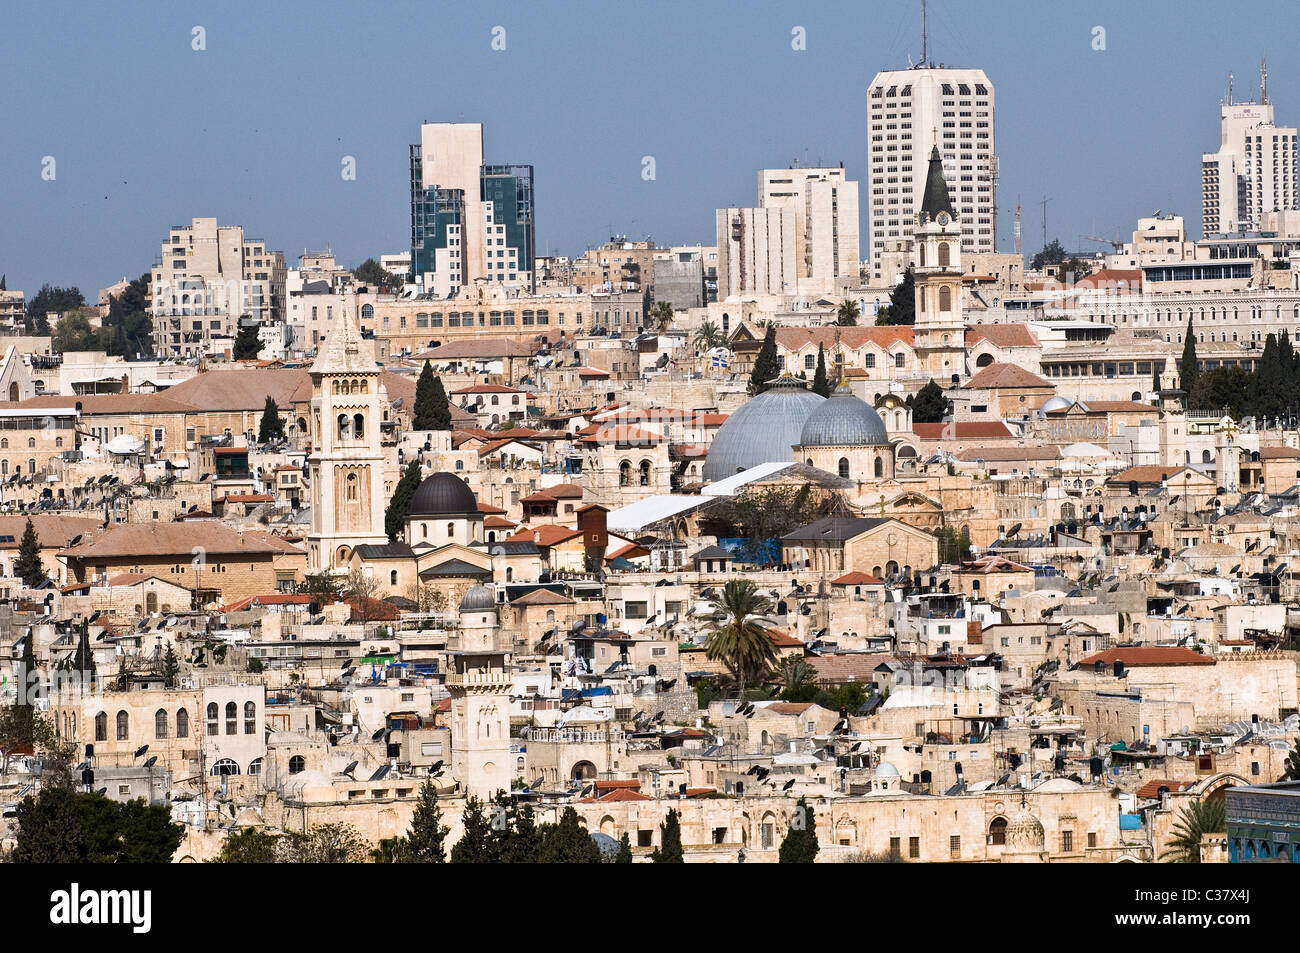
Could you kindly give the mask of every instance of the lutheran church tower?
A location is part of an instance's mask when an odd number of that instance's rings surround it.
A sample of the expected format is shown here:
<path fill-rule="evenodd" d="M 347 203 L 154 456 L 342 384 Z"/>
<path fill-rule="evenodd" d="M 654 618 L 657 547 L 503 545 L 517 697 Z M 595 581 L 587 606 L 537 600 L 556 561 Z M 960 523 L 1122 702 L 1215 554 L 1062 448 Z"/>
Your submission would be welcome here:
<path fill-rule="evenodd" d="M 912 265 L 915 287 L 914 349 L 921 369 L 931 371 L 942 386 L 948 386 L 952 374 L 964 374 L 965 325 L 961 309 L 961 229 L 944 176 L 939 150 L 936 145 L 931 152 L 924 192 L 914 227 Z"/>
<path fill-rule="evenodd" d="M 313 390 L 311 405 L 312 455 L 308 458 L 312 492 L 311 526 L 308 538 L 308 572 L 345 572 L 355 547 L 361 544 L 386 544 L 384 462 L 379 433 L 385 400 L 373 341 L 364 338 L 354 318 L 346 313 L 341 323 L 323 342 L 310 371 Z"/>

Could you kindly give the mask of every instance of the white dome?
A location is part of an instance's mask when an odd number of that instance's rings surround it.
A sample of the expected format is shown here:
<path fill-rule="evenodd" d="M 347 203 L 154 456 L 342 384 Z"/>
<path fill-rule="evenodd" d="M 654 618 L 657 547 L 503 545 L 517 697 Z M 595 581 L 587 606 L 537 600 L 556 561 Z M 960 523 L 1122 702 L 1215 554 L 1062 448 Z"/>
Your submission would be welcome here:
<path fill-rule="evenodd" d="M 1062 395 L 1056 395 L 1049 398 L 1043 403 L 1039 409 L 1044 413 L 1066 409 L 1073 405 L 1075 401 Z"/>
<path fill-rule="evenodd" d="M 899 778 L 900 774 L 895 765 L 887 761 L 882 761 L 875 769 L 872 776 L 875 778 Z"/>

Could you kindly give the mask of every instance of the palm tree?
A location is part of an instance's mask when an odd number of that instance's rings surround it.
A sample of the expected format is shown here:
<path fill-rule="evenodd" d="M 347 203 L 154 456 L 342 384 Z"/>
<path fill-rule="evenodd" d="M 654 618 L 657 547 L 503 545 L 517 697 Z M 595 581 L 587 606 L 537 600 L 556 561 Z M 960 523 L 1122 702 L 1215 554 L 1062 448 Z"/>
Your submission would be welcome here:
<path fill-rule="evenodd" d="M 779 674 L 784 687 L 782 694 L 789 696 L 791 701 L 804 690 L 814 685 L 817 675 L 816 671 L 803 657 L 790 657 L 784 661 L 780 667 Z"/>
<path fill-rule="evenodd" d="M 725 337 L 714 322 L 706 319 L 695 333 L 694 341 L 699 351 L 705 351 L 725 343 Z"/>
<path fill-rule="evenodd" d="M 836 324 L 839 326 L 856 326 L 860 315 L 860 309 L 858 303 L 850 299 L 846 298 L 840 304 L 837 309 L 837 319 Z"/>
<path fill-rule="evenodd" d="M 671 303 L 664 301 L 657 303 L 651 313 L 651 316 L 655 329 L 661 332 L 668 330 L 674 321 L 675 311 Z"/>
<path fill-rule="evenodd" d="M 1184 807 L 1173 827 L 1169 849 L 1162 853 L 1159 859 L 1177 863 L 1200 863 L 1202 837 L 1206 834 L 1223 833 L 1226 829 L 1224 798 L 1220 797 L 1212 800 L 1202 800 L 1194 801 Z"/>
<path fill-rule="evenodd" d="M 746 682 L 752 677 L 760 678 L 767 673 L 776 658 L 776 647 L 767 628 L 756 619 L 770 612 L 772 605 L 767 597 L 758 593 L 754 583 L 747 580 L 733 580 L 726 583 L 720 598 L 713 601 L 712 627 L 705 645 L 706 658 L 723 662 L 731 671 L 738 684 L 739 698 L 744 696 Z"/>

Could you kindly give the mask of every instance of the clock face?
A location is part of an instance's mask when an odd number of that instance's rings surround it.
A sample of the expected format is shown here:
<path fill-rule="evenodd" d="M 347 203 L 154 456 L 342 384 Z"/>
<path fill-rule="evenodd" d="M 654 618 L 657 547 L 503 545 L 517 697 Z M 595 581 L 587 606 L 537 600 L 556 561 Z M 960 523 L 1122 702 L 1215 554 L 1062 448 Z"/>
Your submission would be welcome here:
<path fill-rule="evenodd" d="M 940 212 L 937 217 L 937 223 L 941 226 L 945 226 L 949 224 L 950 218 L 946 212 Z"/>

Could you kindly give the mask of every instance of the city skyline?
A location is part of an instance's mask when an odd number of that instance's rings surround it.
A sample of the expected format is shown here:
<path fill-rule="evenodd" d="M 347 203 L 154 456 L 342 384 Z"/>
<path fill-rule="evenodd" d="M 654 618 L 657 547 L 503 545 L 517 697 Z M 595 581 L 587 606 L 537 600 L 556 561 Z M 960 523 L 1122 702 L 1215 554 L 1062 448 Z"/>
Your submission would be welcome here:
<path fill-rule="evenodd" d="M 715 209 L 750 203 L 757 169 L 844 164 L 849 179 L 868 183 L 866 93 L 874 74 L 920 60 L 920 8 L 910 0 L 861 8 L 839 5 L 805 12 L 770 3 L 739 12 L 694 8 L 694 28 L 673 4 L 652 6 L 647 16 L 569 5 L 562 15 L 521 7 L 486 14 L 454 12 L 439 24 L 456 68 L 432 67 L 425 81 L 376 77 L 376 64 L 414 68 L 431 58 L 424 33 L 381 28 L 418 16 L 418 6 L 379 8 L 366 25 L 307 18 L 305 5 L 279 7 L 254 31 L 239 10 L 146 15 L 142 7 L 78 14 L 67 36 L 37 29 L 35 12 L 16 11 L 0 47 L 11 84 L 36 90 L 11 109 L 14 134 L 0 167 L 8 184 L 3 218 L 18 225 L 0 238 L 0 266 L 10 286 L 32 294 L 45 282 L 94 290 L 146 272 L 168 227 L 201 215 L 239 223 L 295 264 L 300 250 L 329 244 L 347 265 L 409 247 L 408 145 L 423 121 L 482 122 L 487 154 L 530 163 L 536 170 L 537 254 L 574 255 L 614 234 L 671 243 L 711 243 Z M 1137 217 L 1158 209 L 1185 216 L 1190 234 L 1200 232 L 1200 157 L 1217 146 L 1218 105 L 1233 71 L 1241 100 L 1269 40 L 1266 16 L 1222 30 L 1201 30 L 1194 14 L 1170 23 L 1155 13 L 1102 3 L 1081 14 L 1006 3 L 970 9 L 931 3 L 928 56 L 949 66 L 983 69 L 998 89 L 998 250 L 1012 251 L 1012 210 L 1020 202 L 1025 255 L 1042 246 L 1042 198 L 1047 201 L 1047 238 L 1103 250 L 1083 236 L 1127 237 Z M 1296 70 L 1279 52 L 1269 63 L 1269 92 L 1283 126 L 1300 114 Z M 646 40 L 644 55 L 594 40 L 636 28 Z M 71 264 L 67 235 L 100 235 Z M 556 66 L 576 39 L 581 69 Z M 1053 90 L 1034 78 L 1051 67 L 1065 79 Z M 670 49 L 674 70 L 666 76 L 652 51 Z M 731 97 L 738 69 L 748 79 L 749 93 Z M 869 204 L 863 195 L 859 231 L 869 235 Z M 726 57 L 738 42 L 746 50 L 744 66 Z M 41 179 L 46 156 L 55 160 L 55 180 Z M 354 181 L 340 174 L 349 156 L 356 160 Z M 1094 50 L 1097 26 L 1104 28 L 1105 50 Z M 203 50 L 193 50 L 195 26 L 202 27 Z M 653 157 L 654 179 L 644 179 L 645 157 Z M 594 97 L 591 109 L 565 105 Z"/>

